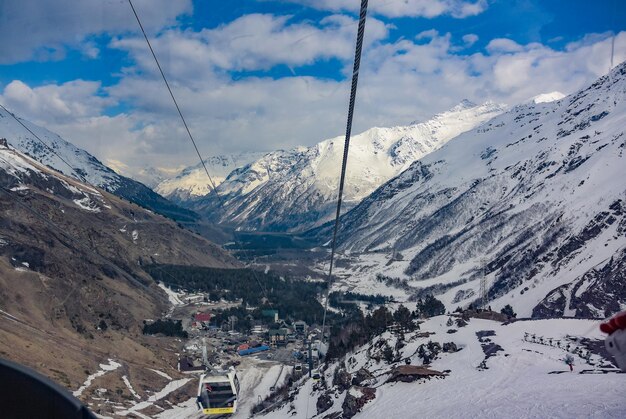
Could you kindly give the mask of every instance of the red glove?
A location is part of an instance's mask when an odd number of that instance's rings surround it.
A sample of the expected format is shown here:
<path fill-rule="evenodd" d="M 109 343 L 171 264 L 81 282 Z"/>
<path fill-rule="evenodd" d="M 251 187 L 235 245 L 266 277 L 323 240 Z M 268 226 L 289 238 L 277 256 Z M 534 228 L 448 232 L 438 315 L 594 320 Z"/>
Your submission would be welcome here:
<path fill-rule="evenodd" d="M 626 311 L 624 311 L 615 315 L 607 321 L 601 324 L 600 327 L 601 331 L 609 334 L 605 340 L 605 345 L 607 350 L 614 358 L 618 366 L 622 371 L 626 372 Z"/>
<path fill-rule="evenodd" d="M 626 329 L 626 310 L 615 315 L 605 322 L 601 323 L 600 328 L 601 331 L 610 335 L 611 334 L 618 330 L 622 330 Z"/>

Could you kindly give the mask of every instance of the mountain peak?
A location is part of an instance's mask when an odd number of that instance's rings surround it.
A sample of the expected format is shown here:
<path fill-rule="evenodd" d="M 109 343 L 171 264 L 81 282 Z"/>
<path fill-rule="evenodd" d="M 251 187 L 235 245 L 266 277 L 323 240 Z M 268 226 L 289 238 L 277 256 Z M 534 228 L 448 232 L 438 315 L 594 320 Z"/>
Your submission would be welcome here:
<path fill-rule="evenodd" d="M 477 104 L 473 102 L 468 99 L 462 99 L 459 104 L 458 104 L 450 110 L 455 111 L 459 111 L 461 110 L 473 108 L 478 106 Z"/>
<path fill-rule="evenodd" d="M 118 174 L 86 151 L 65 140 L 58 135 L 42 127 L 21 118 L 17 121 L 11 112 L 0 109 L 0 137 L 5 138 L 7 142 L 12 148 L 42 164 L 70 177 L 86 179 L 89 184 L 99 187 L 113 194 L 156 212 L 178 220 L 190 221 L 195 220 L 197 216 L 190 211 L 176 206 L 144 185 L 134 180 Z M 28 127 L 27 131 L 24 126 Z"/>
<path fill-rule="evenodd" d="M 245 229 L 285 230 L 302 231 L 331 219 L 333 214 L 333 203 L 336 198 L 337 178 L 342 159 L 344 137 L 340 136 L 324 140 L 310 147 L 270 153 L 250 164 L 234 171 L 216 188 L 223 199 L 217 200 L 213 194 L 190 202 L 192 207 L 219 222 L 227 222 Z M 488 104 L 478 106 L 466 100 L 459 104 L 456 111 L 449 111 L 407 126 L 375 127 L 353 136 L 350 151 L 350 170 L 347 175 L 344 193 L 344 201 L 347 209 L 354 206 L 388 180 L 396 176 L 417 160 L 442 146 L 449 140 L 486 122 L 502 112 L 499 106 Z"/>

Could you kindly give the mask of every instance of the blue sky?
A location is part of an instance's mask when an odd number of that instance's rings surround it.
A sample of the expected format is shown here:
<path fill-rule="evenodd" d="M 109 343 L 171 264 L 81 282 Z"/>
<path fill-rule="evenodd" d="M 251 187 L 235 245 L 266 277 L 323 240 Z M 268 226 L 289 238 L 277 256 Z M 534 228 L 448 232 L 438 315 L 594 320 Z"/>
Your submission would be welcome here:
<path fill-rule="evenodd" d="M 265 150 L 313 144 L 326 138 L 342 134 L 359 0 L 175 0 L 134 0 L 204 155 Z M 608 71 L 611 39 L 615 37 L 615 64 L 626 58 L 626 4 L 618 0 L 589 1 L 579 0 L 371 0 L 355 124 L 357 132 L 373 126 L 403 124 L 442 112 L 465 98 L 478 102 L 492 100 L 513 105 L 538 94 L 556 90 L 569 94 Z M 145 167 L 172 169 L 195 163 L 169 99 L 143 41 L 126 0 L 27 0 L 0 2 L 0 102 L 16 112 L 55 131 L 123 172 L 135 174 Z"/>

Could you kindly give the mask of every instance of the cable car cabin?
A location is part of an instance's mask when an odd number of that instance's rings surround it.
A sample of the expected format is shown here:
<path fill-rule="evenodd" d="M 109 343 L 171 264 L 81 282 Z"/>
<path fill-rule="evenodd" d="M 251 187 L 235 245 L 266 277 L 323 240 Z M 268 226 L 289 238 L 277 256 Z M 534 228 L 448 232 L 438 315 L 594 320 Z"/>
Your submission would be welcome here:
<path fill-rule="evenodd" d="M 200 377 L 197 402 L 204 415 L 227 415 L 234 414 L 237 409 L 237 399 L 239 391 L 239 381 L 234 369 L 228 372 L 204 374 Z"/>

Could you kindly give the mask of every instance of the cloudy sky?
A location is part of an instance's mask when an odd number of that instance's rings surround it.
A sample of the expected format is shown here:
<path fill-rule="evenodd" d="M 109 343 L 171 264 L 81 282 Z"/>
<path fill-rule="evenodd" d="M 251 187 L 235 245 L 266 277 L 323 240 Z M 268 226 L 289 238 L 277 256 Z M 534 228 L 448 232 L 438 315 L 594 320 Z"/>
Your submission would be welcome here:
<path fill-rule="evenodd" d="M 344 133 L 359 0 L 133 0 L 203 155 L 279 149 L 311 144 Z M 609 71 L 613 41 L 615 65 L 626 59 L 626 2 L 615 0 L 370 0 L 354 129 L 355 133 L 373 126 L 389 126 L 421 120 L 451 107 L 466 97 L 474 102 L 495 101 L 514 105 L 540 93 L 555 91 L 570 93 Z M 115 168 L 131 175 L 146 167 L 175 169 L 198 161 L 126 0 L 0 0 L 0 102 L 15 112 L 58 133 Z"/>

